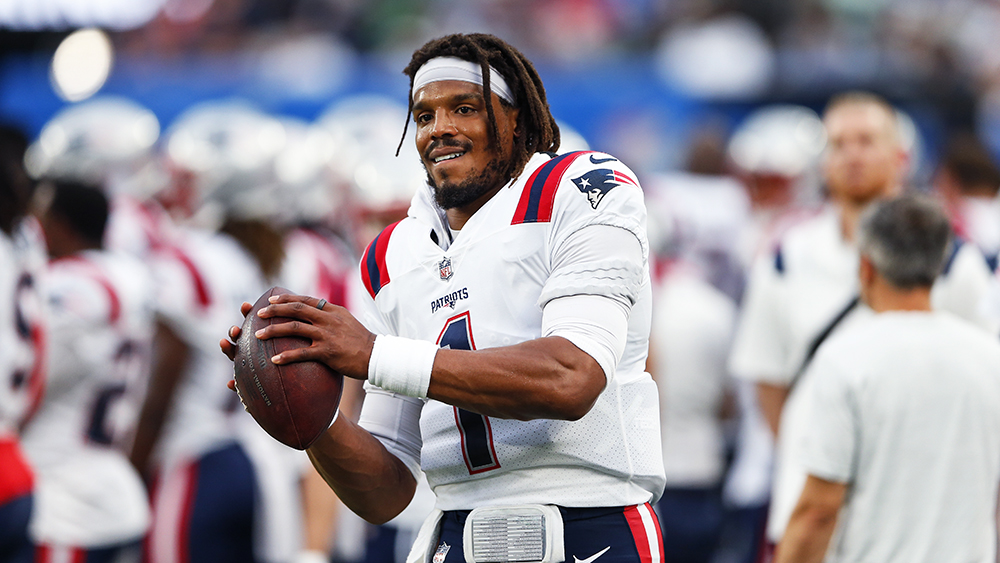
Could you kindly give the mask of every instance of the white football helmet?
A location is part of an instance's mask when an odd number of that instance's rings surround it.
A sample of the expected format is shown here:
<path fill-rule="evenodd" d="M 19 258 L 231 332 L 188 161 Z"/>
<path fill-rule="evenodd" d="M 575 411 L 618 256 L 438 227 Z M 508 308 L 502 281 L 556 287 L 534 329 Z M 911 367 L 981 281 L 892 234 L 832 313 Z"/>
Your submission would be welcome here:
<path fill-rule="evenodd" d="M 112 194 L 126 193 L 143 199 L 151 195 L 166 185 L 166 176 L 158 165 L 155 150 L 160 133 L 160 124 L 153 112 L 131 100 L 122 97 L 104 96 L 68 106 L 56 114 L 43 128 L 38 138 L 29 148 L 25 156 L 26 167 L 33 178 L 50 177 L 98 184 Z"/>
<path fill-rule="evenodd" d="M 568 152 L 590 150 L 590 145 L 584 136 L 571 126 L 561 120 L 556 119 L 560 132 L 560 144 L 559 153 L 563 154 Z"/>
<path fill-rule="evenodd" d="M 194 182 L 197 213 L 203 224 L 217 223 L 224 217 L 247 219 L 273 219 L 281 206 L 280 190 L 275 175 L 275 160 L 287 144 L 286 130 L 280 121 L 264 113 L 248 102 L 235 99 L 202 102 L 190 108 L 172 123 L 165 136 L 164 148 L 168 163 L 174 170 L 190 175 Z"/>
<path fill-rule="evenodd" d="M 345 187 L 346 199 L 351 210 L 348 217 L 354 224 L 356 244 L 363 245 L 386 224 L 404 217 L 412 196 L 427 182 L 427 174 L 416 151 L 412 125 L 400 147 L 400 141 L 404 125 L 409 118 L 406 106 L 383 96 L 364 95 L 345 99 L 334 104 L 317 119 L 317 125 L 331 134 L 335 144 L 335 155 L 329 166 L 333 181 Z M 397 146 L 401 149 L 396 157 Z"/>
<path fill-rule="evenodd" d="M 337 210 L 343 203 L 343 194 L 333 185 L 328 176 L 328 167 L 335 157 L 337 146 L 332 134 L 324 128 L 313 125 L 301 119 L 289 117 L 278 117 L 285 131 L 285 145 L 277 154 L 273 163 L 275 176 L 282 193 L 282 202 L 279 220 L 285 224 L 314 223 L 332 220 Z"/>
<path fill-rule="evenodd" d="M 789 201 L 801 205 L 812 205 L 821 198 L 818 162 L 826 145 L 825 128 L 819 115 L 811 109 L 804 106 L 783 104 L 765 106 L 749 114 L 733 133 L 727 145 L 727 157 L 737 173 L 743 176 L 781 178 Z M 773 180 L 768 184 L 775 185 Z"/>
<path fill-rule="evenodd" d="M 730 138 L 727 151 L 732 162 L 743 171 L 754 173 L 770 173 L 788 177 L 798 177 L 816 165 L 826 143 L 824 126 L 818 114 L 807 107 L 794 105 L 776 105 L 762 107 L 747 116 Z"/>

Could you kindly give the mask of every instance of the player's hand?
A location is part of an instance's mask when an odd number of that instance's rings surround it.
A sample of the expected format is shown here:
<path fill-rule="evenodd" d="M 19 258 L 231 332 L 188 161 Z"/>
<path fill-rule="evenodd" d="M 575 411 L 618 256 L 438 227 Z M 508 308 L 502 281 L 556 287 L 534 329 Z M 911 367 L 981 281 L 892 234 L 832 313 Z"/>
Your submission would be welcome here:
<path fill-rule="evenodd" d="M 258 331 L 255 335 L 261 339 L 290 336 L 306 338 L 313 342 L 310 346 L 286 351 L 273 356 L 270 361 L 278 365 L 303 361 L 320 361 L 338 373 L 357 379 L 367 379 L 369 361 L 376 336 L 370 332 L 344 308 L 314 297 L 286 294 L 269 297 L 270 305 L 259 310 L 257 314 L 262 318 L 283 317 L 295 320 L 288 322 L 270 325 Z M 322 302 L 323 308 L 317 308 Z"/>
<path fill-rule="evenodd" d="M 219 342 L 222 352 L 232 361 L 234 361 L 236 350 L 236 343 L 241 333 L 241 327 L 237 326 L 231 326 L 228 332 L 229 339 L 221 339 Z M 245 318 L 251 309 L 253 305 L 247 302 L 243 302 L 241 306 L 241 313 Z"/>

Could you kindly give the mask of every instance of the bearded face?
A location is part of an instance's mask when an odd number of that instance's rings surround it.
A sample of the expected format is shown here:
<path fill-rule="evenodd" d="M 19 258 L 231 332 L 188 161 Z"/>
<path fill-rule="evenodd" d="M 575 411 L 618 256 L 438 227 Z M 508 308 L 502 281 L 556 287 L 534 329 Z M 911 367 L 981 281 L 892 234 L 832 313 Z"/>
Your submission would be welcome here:
<path fill-rule="evenodd" d="M 512 166 L 511 162 L 518 111 L 502 106 L 498 97 L 493 93 L 493 105 L 497 122 L 499 144 L 492 140 L 486 103 L 481 87 L 475 84 L 456 80 L 433 82 L 419 89 L 414 95 L 413 116 L 417 129 L 416 146 L 428 175 L 429 184 L 434 187 L 437 203 L 446 209 L 462 208 L 499 189 L 509 180 Z"/>

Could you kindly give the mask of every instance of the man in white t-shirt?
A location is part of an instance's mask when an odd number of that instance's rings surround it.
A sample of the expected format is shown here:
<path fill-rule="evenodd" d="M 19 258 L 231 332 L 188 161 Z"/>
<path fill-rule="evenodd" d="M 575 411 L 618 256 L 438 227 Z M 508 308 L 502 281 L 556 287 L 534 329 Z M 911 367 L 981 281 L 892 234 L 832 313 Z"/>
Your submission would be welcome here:
<path fill-rule="evenodd" d="M 799 377 L 821 341 L 864 316 L 863 308 L 856 307 L 858 255 L 854 234 L 859 216 L 872 202 L 900 193 L 908 159 L 898 131 L 894 109 L 882 99 L 867 93 L 847 93 L 832 100 L 823 115 L 828 137 L 823 172 L 831 202 L 814 217 L 787 230 L 772 252 L 761 256 L 752 268 L 730 360 L 733 375 L 756 383 L 761 409 L 777 437 L 774 480 L 767 533 L 769 541 L 778 543 L 806 475 L 797 460 L 803 420 L 808 412 L 801 399 L 812 383 L 810 375 Z M 971 244 L 952 244 L 948 257 L 931 295 L 935 309 L 950 311 L 985 326 L 991 324 L 980 316 L 980 302 L 993 281 L 983 255 Z"/>
<path fill-rule="evenodd" d="M 945 259 L 950 229 L 944 212 L 928 199 L 906 196 L 880 204 L 863 217 L 859 233 L 861 298 L 876 314 L 833 337 L 820 349 L 809 371 L 815 382 L 806 398 L 810 413 L 802 459 L 809 475 L 776 554 L 776 563 L 822 561 L 830 544 L 828 560 L 896 562 L 995 562 L 997 493 L 1000 482 L 1000 345 L 996 338 L 949 314 L 931 311 L 931 287 Z"/>

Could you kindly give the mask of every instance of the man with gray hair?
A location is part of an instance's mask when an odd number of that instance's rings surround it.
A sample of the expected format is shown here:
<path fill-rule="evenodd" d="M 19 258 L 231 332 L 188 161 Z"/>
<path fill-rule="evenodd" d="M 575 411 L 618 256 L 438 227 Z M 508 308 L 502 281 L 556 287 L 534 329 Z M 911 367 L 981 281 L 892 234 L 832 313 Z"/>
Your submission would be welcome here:
<path fill-rule="evenodd" d="M 875 314 L 841 331 L 820 348 L 809 371 L 814 381 L 806 398 L 811 411 L 802 460 L 809 475 L 776 554 L 776 563 L 824 561 L 941 562 L 995 562 L 996 553 L 996 513 L 1000 466 L 1000 345 L 995 338 L 950 314 L 931 310 L 930 289 L 943 266 L 950 237 L 948 221 L 940 207 L 929 199 L 911 195 L 880 202 L 862 216 L 859 229 L 861 299 Z"/>

